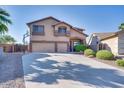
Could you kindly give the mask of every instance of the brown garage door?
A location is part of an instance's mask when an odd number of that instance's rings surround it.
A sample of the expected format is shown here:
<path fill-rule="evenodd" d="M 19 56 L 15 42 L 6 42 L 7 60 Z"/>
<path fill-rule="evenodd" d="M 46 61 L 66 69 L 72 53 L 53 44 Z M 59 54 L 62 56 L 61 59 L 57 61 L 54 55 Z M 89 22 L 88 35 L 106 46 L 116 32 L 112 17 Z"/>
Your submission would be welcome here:
<path fill-rule="evenodd" d="M 55 43 L 32 43 L 32 52 L 55 52 Z"/>
<path fill-rule="evenodd" d="M 68 47 L 67 43 L 57 43 L 57 52 L 67 52 L 68 48 Z"/>

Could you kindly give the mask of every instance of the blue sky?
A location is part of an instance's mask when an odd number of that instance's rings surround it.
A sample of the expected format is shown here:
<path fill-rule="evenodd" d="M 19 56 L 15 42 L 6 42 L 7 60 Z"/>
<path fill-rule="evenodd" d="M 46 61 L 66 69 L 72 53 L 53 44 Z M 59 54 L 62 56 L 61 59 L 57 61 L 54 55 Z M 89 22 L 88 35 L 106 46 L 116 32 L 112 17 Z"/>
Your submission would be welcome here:
<path fill-rule="evenodd" d="M 122 23 L 124 22 L 124 6 L 82 6 L 46 6 L 40 5 L 42 6 L 0 6 L 9 12 L 11 16 L 11 18 L 13 22 L 13 24 L 9 26 L 9 34 L 11 34 L 17 41 L 21 43 L 22 41 L 23 34 L 26 32 L 27 28 L 26 23 L 30 22 L 31 21 L 43 18 L 48 16 L 52 16 L 55 17 L 60 20 L 65 21 L 74 26 L 75 26 L 86 29 L 85 33 L 89 35 L 92 33 L 97 32 L 111 32 L 118 31 L 118 26 Z"/>

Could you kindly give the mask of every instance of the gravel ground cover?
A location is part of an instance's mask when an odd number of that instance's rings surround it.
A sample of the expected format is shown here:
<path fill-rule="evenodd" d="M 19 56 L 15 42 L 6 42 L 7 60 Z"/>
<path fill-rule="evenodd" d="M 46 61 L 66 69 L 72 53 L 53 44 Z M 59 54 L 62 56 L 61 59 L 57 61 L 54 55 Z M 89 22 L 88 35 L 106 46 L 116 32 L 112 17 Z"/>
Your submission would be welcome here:
<path fill-rule="evenodd" d="M 1 59 L 0 62 L 0 88 L 24 88 L 25 86 L 23 74 L 22 58 L 22 54 L 20 53 L 9 53 L 5 54 Z"/>

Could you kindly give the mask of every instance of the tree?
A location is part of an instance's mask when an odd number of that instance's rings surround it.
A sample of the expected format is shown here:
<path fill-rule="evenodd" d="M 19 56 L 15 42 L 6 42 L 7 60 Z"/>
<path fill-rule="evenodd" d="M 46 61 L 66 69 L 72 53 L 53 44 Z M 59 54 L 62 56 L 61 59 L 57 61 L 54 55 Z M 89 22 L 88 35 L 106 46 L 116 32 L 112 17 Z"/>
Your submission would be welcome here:
<path fill-rule="evenodd" d="M 123 23 L 119 26 L 119 30 L 124 30 L 124 23 Z"/>
<path fill-rule="evenodd" d="M 8 32 L 8 24 L 12 24 L 11 20 L 8 18 L 10 17 L 9 13 L 4 10 L 5 9 L 0 8 L 0 34 L 6 34 L 4 33 Z"/>
<path fill-rule="evenodd" d="M 0 43 L 6 44 L 11 43 L 17 42 L 16 41 L 12 36 L 8 35 L 3 35 L 1 36 L 0 37 Z"/>

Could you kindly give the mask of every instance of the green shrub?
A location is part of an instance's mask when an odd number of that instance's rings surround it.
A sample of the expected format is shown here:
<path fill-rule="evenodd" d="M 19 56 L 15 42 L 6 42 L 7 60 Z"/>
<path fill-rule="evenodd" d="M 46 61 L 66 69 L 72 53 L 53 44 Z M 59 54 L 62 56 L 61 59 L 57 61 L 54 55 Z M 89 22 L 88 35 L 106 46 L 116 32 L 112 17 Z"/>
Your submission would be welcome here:
<path fill-rule="evenodd" d="M 94 58 L 96 56 L 92 55 L 87 56 L 90 58 Z"/>
<path fill-rule="evenodd" d="M 74 48 L 76 52 L 78 52 L 83 51 L 83 53 L 85 49 L 86 51 L 87 47 L 85 45 L 81 44 L 80 45 L 76 45 Z"/>
<path fill-rule="evenodd" d="M 95 52 L 91 49 L 87 49 L 84 51 L 84 55 L 91 57 L 96 56 L 95 55 Z M 91 56 L 91 55 L 92 55 L 93 56 Z"/>
<path fill-rule="evenodd" d="M 106 60 L 110 60 L 114 58 L 114 55 L 112 54 L 113 53 L 107 50 L 101 50 L 97 52 L 96 55 L 97 58 Z"/>
<path fill-rule="evenodd" d="M 120 59 L 119 59 L 117 60 L 116 61 L 117 65 L 120 66 L 124 66 L 124 60 Z"/>

